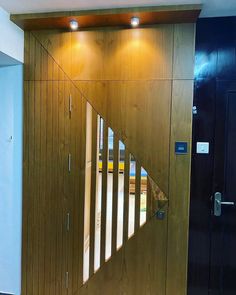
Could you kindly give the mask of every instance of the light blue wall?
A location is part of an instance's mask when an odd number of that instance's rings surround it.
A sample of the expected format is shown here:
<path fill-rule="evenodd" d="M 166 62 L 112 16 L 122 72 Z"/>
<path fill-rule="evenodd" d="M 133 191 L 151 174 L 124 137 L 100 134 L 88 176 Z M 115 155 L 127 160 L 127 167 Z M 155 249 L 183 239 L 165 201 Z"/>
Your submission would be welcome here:
<path fill-rule="evenodd" d="M 22 208 L 22 136 L 23 130 L 22 124 L 23 112 L 23 82 L 22 65 L 1 67 L 0 70 L 0 292 L 8 292 L 16 295 L 20 295 L 21 273 L 21 230 Z"/>

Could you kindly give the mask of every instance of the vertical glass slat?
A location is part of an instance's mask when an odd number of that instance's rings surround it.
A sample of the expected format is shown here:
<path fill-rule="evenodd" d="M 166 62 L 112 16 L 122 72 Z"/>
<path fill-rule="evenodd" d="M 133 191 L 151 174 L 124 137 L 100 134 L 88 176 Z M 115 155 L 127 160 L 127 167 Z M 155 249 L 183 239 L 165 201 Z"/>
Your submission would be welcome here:
<path fill-rule="evenodd" d="M 91 175 L 92 169 L 91 171 L 92 165 L 91 167 L 92 161 L 92 109 L 91 105 L 87 102 L 86 109 L 86 155 L 85 162 L 86 160 L 85 169 L 85 187 L 84 220 L 84 243 L 83 266 L 83 280 L 84 282 L 88 280 L 89 276 L 89 255 L 90 223 L 90 207 L 91 185 Z"/>
<path fill-rule="evenodd" d="M 129 199 L 130 191 L 129 193 L 130 185 L 130 154 L 127 148 L 125 150 L 124 170 L 124 204 L 123 223 L 123 243 L 125 243 L 128 239 L 129 220 Z"/>
<path fill-rule="evenodd" d="M 117 249 L 118 249 L 122 246 L 123 242 L 123 228 L 124 200 L 124 158 L 125 148 L 124 144 L 120 141 L 119 142 L 119 165 L 118 169 L 119 169 L 118 189 L 118 204 L 117 223 Z"/>
<path fill-rule="evenodd" d="M 95 246 L 94 253 L 95 251 L 94 258 L 94 270 L 97 271 L 100 267 L 100 257 L 101 237 L 101 205 L 102 185 L 102 162 L 103 142 L 103 119 L 100 117 L 98 129 L 99 130 L 98 139 L 99 143 L 98 144 L 98 166 L 97 183 L 96 202 L 96 206 L 95 227 Z"/>
<path fill-rule="evenodd" d="M 91 277 L 94 273 L 94 265 L 95 237 L 96 205 L 96 198 L 98 183 L 97 185 L 98 179 L 98 169 L 99 155 L 98 151 L 99 139 L 99 131 L 98 126 L 100 125 L 99 122 L 100 118 L 97 113 L 93 110 L 92 113 L 92 168 L 91 189 L 91 194 L 90 215 L 90 241 L 89 262 L 89 276 Z"/>
<path fill-rule="evenodd" d="M 136 164 L 136 171 L 135 188 L 135 232 L 137 232 L 140 227 L 140 212 L 141 194 L 141 167 L 139 163 L 137 161 Z"/>
<path fill-rule="evenodd" d="M 110 258 L 111 254 L 111 245 L 112 239 L 111 241 L 112 235 L 112 217 L 113 219 L 112 212 L 112 202 L 113 182 L 113 150 L 114 134 L 112 129 L 108 127 L 108 166 L 107 187 L 107 202 L 106 223 L 106 251 L 105 256 L 106 260 Z"/>
<path fill-rule="evenodd" d="M 103 142 L 102 163 L 102 190 L 101 211 L 101 245 L 100 250 L 100 265 L 101 265 L 105 262 L 106 242 L 106 223 L 107 203 L 107 188 L 108 168 L 108 127 L 105 121 L 103 121 Z"/>
<path fill-rule="evenodd" d="M 117 247 L 117 234 L 118 214 L 118 206 L 119 186 L 119 142 L 118 138 L 114 133 L 113 140 L 113 183 L 112 202 L 112 254 L 116 253 Z"/>
<path fill-rule="evenodd" d="M 132 154 L 130 158 L 130 162 L 129 187 L 129 209 L 128 228 L 128 235 L 129 239 L 134 233 L 135 219 L 135 194 L 136 170 L 136 163 L 135 159 L 133 155 Z"/>
<path fill-rule="evenodd" d="M 140 226 L 141 226 L 146 222 L 147 214 L 147 173 L 145 169 L 143 168 L 141 168 L 141 188 L 140 205 Z"/>

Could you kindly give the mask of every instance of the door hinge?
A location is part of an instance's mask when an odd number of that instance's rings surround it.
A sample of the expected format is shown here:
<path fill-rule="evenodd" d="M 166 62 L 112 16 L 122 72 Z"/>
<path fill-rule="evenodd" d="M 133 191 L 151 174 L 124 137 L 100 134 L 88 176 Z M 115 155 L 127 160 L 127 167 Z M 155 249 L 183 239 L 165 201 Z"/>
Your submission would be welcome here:
<path fill-rule="evenodd" d="M 69 174 L 71 171 L 71 157 L 72 159 L 70 152 L 68 155 L 68 168 Z"/>
<path fill-rule="evenodd" d="M 70 213 L 67 213 L 66 227 L 67 231 L 71 230 L 70 229 Z"/>
<path fill-rule="evenodd" d="M 69 114 L 71 118 L 72 108 L 72 96 L 70 93 L 69 98 Z"/>
<path fill-rule="evenodd" d="M 69 273 L 67 270 L 65 277 L 65 286 L 67 290 L 69 287 Z"/>

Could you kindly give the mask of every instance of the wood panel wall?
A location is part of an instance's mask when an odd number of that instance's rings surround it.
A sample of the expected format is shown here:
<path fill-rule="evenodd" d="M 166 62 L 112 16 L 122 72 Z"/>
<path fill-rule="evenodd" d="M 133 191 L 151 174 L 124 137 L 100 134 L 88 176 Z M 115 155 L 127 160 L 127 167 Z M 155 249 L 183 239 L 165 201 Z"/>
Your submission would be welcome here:
<path fill-rule="evenodd" d="M 160 25 L 147 28 L 128 30 L 104 30 L 71 32 L 53 31 L 42 31 L 26 32 L 25 37 L 24 161 L 23 247 L 23 276 L 22 295 L 61 294 L 135 294 L 182 295 L 186 294 L 188 224 L 190 167 L 191 125 L 195 24 L 177 24 L 175 25 Z M 83 214 L 77 214 L 83 211 L 84 203 L 85 147 L 86 101 L 90 102 L 93 107 L 105 120 L 148 173 L 169 198 L 169 210 L 164 221 L 157 221 L 154 217 L 108 262 L 84 285 L 82 281 L 82 264 L 83 242 L 79 237 L 83 236 Z M 188 155 L 176 156 L 174 152 L 175 141 L 188 141 Z M 73 111 L 70 115 L 68 98 L 71 93 L 73 97 Z M 68 175 L 68 157 L 69 153 L 73 160 L 71 170 Z M 70 230 L 65 225 L 69 215 L 71 219 Z"/>

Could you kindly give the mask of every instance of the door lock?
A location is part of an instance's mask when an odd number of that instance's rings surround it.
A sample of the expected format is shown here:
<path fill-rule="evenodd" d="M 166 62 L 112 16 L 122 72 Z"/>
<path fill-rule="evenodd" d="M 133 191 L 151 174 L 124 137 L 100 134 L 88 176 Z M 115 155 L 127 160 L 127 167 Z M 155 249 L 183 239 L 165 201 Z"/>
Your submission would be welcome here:
<path fill-rule="evenodd" d="M 234 202 L 226 202 L 222 201 L 222 194 L 220 192 L 216 192 L 214 195 L 214 216 L 218 216 L 217 217 L 221 216 L 222 209 L 222 205 L 230 206 L 234 206 L 235 205 Z"/>
<path fill-rule="evenodd" d="M 160 220 L 166 219 L 165 218 L 165 211 L 161 210 L 158 210 L 156 213 L 156 218 Z"/>

